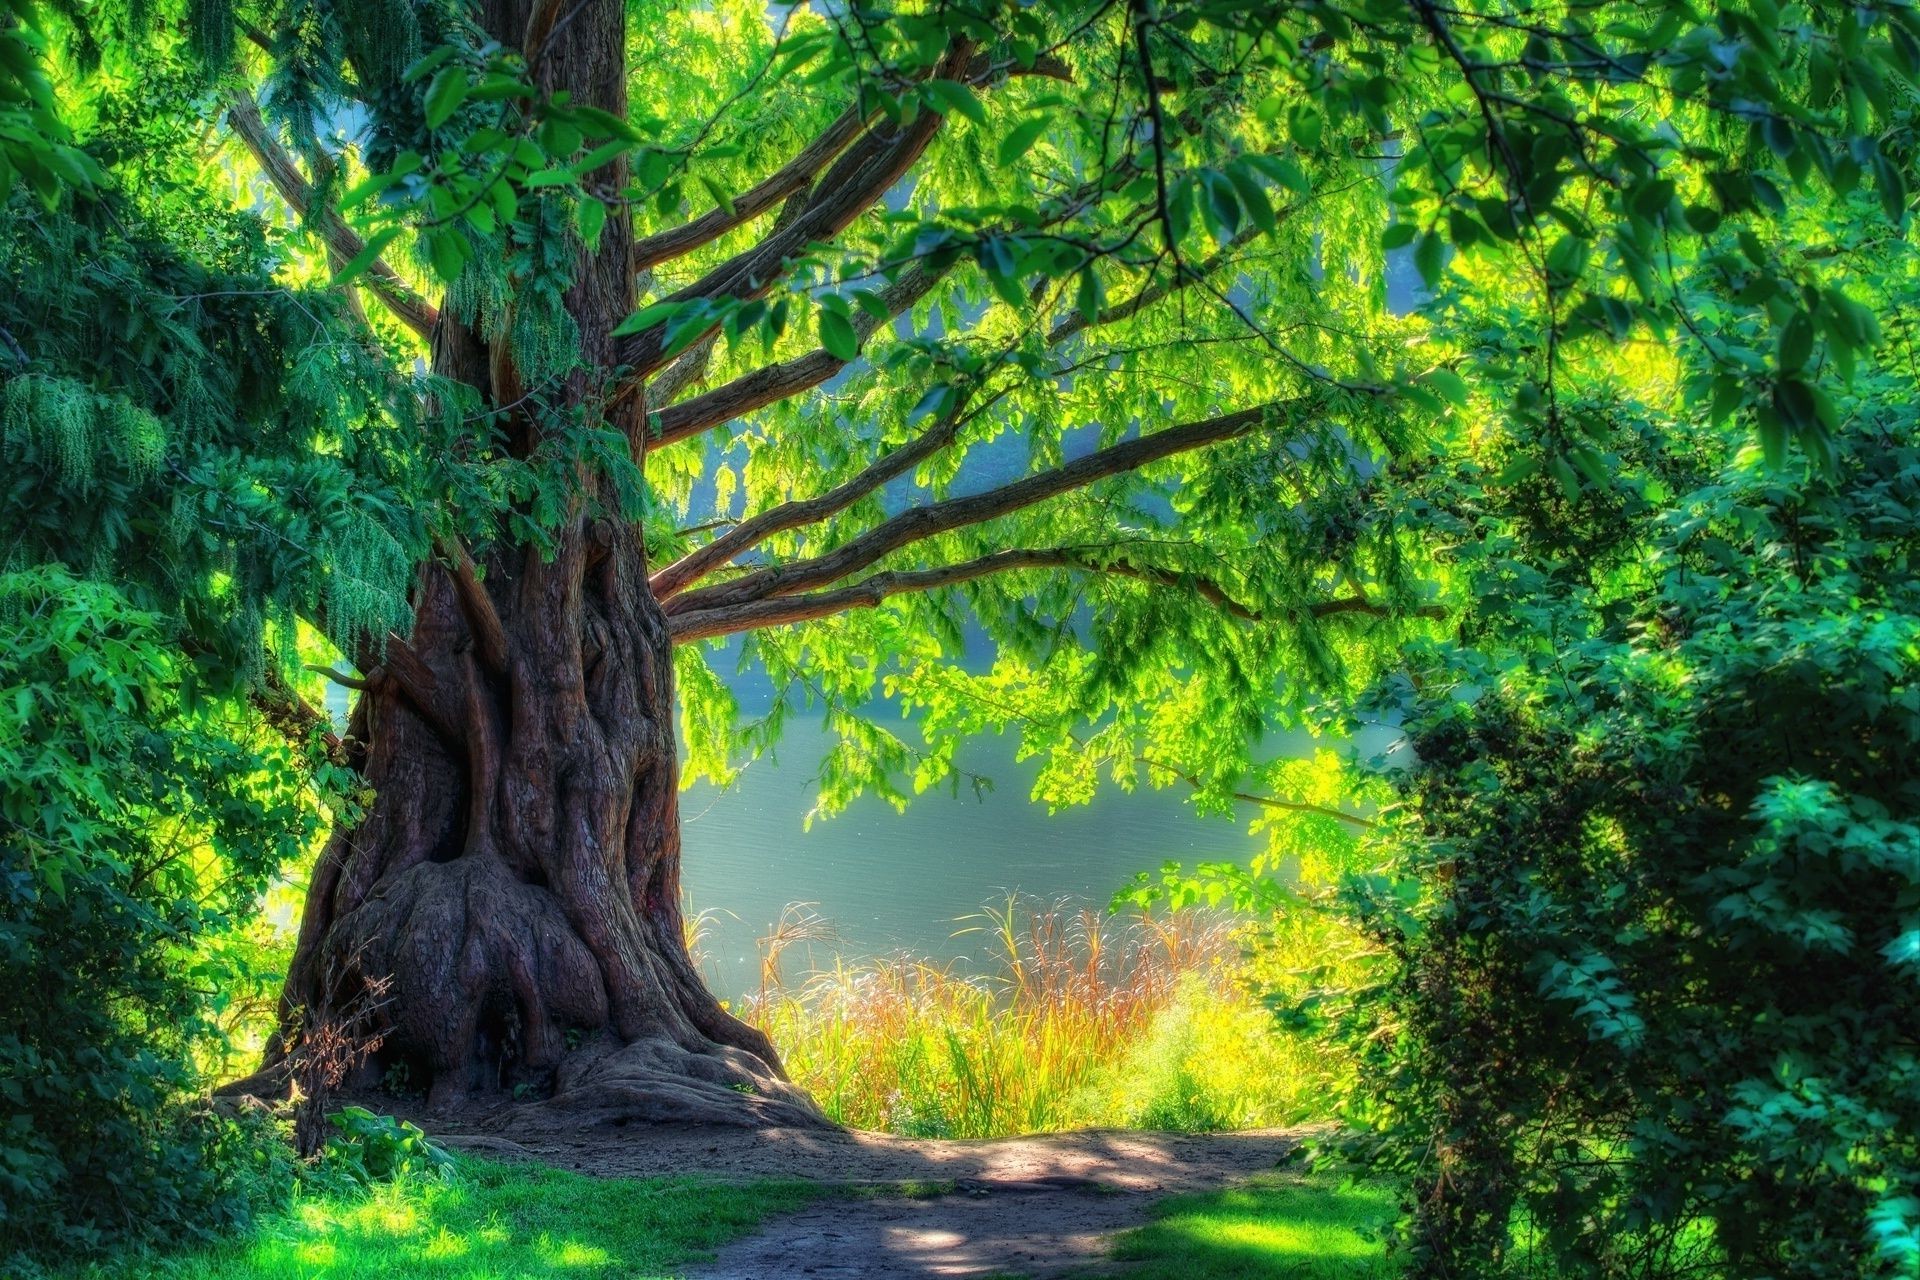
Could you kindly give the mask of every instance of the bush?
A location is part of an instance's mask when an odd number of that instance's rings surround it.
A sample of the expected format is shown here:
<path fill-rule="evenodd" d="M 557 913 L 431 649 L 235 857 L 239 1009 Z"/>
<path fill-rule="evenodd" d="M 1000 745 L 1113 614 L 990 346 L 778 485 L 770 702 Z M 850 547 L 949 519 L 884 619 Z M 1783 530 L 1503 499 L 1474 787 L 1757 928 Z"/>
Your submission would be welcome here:
<path fill-rule="evenodd" d="M 268 876 L 302 847 L 310 821 L 288 753 L 235 737 L 230 706 L 195 705 L 177 653 L 154 617 L 130 607 L 114 589 L 50 568 L 0 574 L 0 1261 L 22 1266 L 30 1253 L 87 1251 L 129 1236 L 203 1234 L 243 1214 L 257 1133 L 195 1104 L 194 1047 L 210 1032 L 219 969 L 201 951 L 204 941 L 249 915 Z"/>
<path fill-rule="evenodd" d="M 1676 500 L 1669 515 L 1640 517 L 1617 567 L 1553 565 L 1517 522 L 1484 516 L 1478 525 L 1477 590 L 1543 638 L 1496 662 L 1464 646 L 1438 649 L 1386 701 L 1404 720 L 1415 765 L 1394 777 L 1403 801 L 1389 822 L 1381 874 L 1350 883 L 1349 908 L 1390 956 L 1379 985 L 1351 1011 L 1347 1041 L 1363 1061 L 1349 1113 L 1372 1129 L 1360 1152 L 1414 1178 L 1407 1239 L 1416 1276 L 1658 1277 L 1685 1274 L 1853 1279 L 1920 1275 L 1920 639 L 1920 448 L 1904 420 L 1896 429 L 1857 425 L 1831 477 L 1800 463 L 1778 471 L 1749 450 Z"/>
<path fill-rule="evenodd" d="M 430 1140 L 418 1126 L 389 1115 L 381 1115 L 359 1106 L 346 1106 L 328 1117 L 337 1134 L 326 1145 L 325 1164 L 365 1186 L 405 1176 L 450 1174 L 453 1166 L 452 1156 Z"/>

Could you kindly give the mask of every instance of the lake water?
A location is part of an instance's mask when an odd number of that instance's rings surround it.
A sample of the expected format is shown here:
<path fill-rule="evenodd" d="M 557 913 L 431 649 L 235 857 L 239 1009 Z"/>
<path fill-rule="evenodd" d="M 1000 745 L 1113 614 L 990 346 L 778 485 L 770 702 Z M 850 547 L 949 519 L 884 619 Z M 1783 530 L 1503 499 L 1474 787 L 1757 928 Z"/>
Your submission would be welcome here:
<path fill-rule="evenodd" d="M 777 761 L 758 760 L 725 792 L 704 783 L 683 794 L 684 850 L 683 882 L 693 909 L 710 912 L 700 948 L 708 980 L 722 997 L 737 997 L 758 986 L 759 947 L 788 903 L 805 902 L 836 930 L 835 940 L 795 946 L 782 959 L 789 982 L 841 955 L 854 960 L 900 951 L 943 958 L 964 957 L 978 942 L 958 931 L 960 918 L 1015 891 L 1048 899 L 1068 894 L 1102 904 L 1137 871 L 1157 868 L 1165 859 L 1248 858 L 1255 848 L 1243 821 L 1195 814 L 1186 787 L 1126 794 L 1109 788 L 1088 805 L 1054 812 L 1028 799 L 1039 762 L 1015 762 L 1013 738 L 983 737 L 961 746 L 961 766 L 991 778 L 995 789 L 978 798 L 970 788 L 921 794 L 901 813 L 877 798 L 863 798 L 838 817 L 803 824 L 814 803 L 812 780 L 830 740 L 817 723 L 790 720 Z M 917 730 L 900 725 L 902 737 L 917 742 Z"/>

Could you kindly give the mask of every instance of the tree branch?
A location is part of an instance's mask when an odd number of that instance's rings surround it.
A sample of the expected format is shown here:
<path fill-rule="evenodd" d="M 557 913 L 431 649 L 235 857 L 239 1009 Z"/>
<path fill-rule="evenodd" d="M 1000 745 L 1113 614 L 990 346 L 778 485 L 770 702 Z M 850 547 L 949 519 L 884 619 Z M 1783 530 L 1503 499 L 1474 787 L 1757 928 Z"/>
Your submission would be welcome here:
<path fill-rule="evenodd" d="M 734 557 L 777 533 L 822 520 L 840 511 L 903 474 L 950 443 L 970 414 L 964 413 L 965 401 L 959 401 L 918 437 L 875 460 L 847 482 L 813 498 L 781 504 L 736 525 L 732 530 L 657 571 L 649 580 L 655 598 L 664 600 Z M 1005 394 L 1004 390 L 986 403 L 991 404 Z"/>
<path fill-rule="evenodd" d="M 437 547 L 448 562 L 447 571 L 456 589 L 456 596 L 463 616 L 474 639 L 476 653 L 488 670 L 496 675 L 505 673 L 508 666 L 508 641 L 499 613 L 471 555 L 457 537 L 450 535 L 436 540 Z"/>
<path fill-rule="evenodd" d="M 943 121 L 942 115 L 928 110 L 905 128 L 889 136 L 866 132 L 840 156 L 817 185 L 815 199 L 790 225 L 708 272 L 694 283 L 663 300 L 671 302 L 723 297 L 750 299 L 763 295 L 775 283 L 785 262 L 810 243 L 828 240 L 851 224 L 917 162 Z M 662 323 L 622 341 L 616 361 L 627 371 L 621 399 L 637 394 L 641 383 L 665 362 L 665 327 Z M 972 57 L 972 41 L 957 37 L 932 72 L 934 78 L 953 79 Z"/>
<path fill-rule="evenodd" d="M 825 165 L 836 159 L 867 127 L 877 113 L 864 115 L 851 106 L 776 172 L 732 200 L 731 208 L 717 207 L 687 223 L 635 241 L 632 252 L 632 266 L 637 271 L 681 257 L 769 211 L 783 200 L 807 188 Z M 993 63 L 985 54 L 973 56 L 966 67 L 967 82 L 981 85 L 1001 76 L 1036 75 L 1070 81 L 1072 73 L 1056 56 L 1038 58 L 1031 69 L 1011 63 Z"/>
<path fill-rule="evenodd" d="M 824 383 L 849 364 L 821 348 L 795 358 L 762 367 L 682 403 L 663 408 L 653 415 L 655 431 L 648 436 L 651 443 L 663 445 L 676 442 Z M 878 294 L 891 319 L 906 311 L 935 286 L 950 269 L 917 265 Z M 862 347 L 883 321 L 862 309 L 852 320 L 857 340 Z"/>
<path fill-rule="evenodd" d="M 686 643 L 715 636 L 821 619 L 857 608 L 873 608 L 892 596 L 940 589 L 998 573 L 1043 568 L 1127 577 L 1159 588 L 1191 590 L 1229 615 L 1263 625 L 1277 619 L 1242 605 L 1217 583 L 1200 575 L 1100 558 L 1101 548 L 1060 547 L 1004 550 L 963 562 L 930 568 L 879 572 L 847 587 L 812 593 L 764 598 L 673 613 L 669 618 L 669 632 L 675 643 Z M 1395 611 L 1356 595 L 1306 605 L 1300 612 L 1314 619 L 1359 612 L 1378 617 L 1392 616 Z M 1415 617 L 1445 616 L 1437 606 L 1412 611 Z"/>
<path fill-rule="evenodd" d="M 332 209 L 316 209 L 313 189 L 290 156 L 268 129 L 251 94 L 241 91 L 230 100 L 227 120 L 266 176 L 294 212 L 316 230 L 329 249 L 343 263 L 361 253 L 364 243 Z M 376 260 L 363 277 L 364 287 L 376 295 L 397 318 L 420 337 L 428 337 L 438 319 L 438 310 L 417 293 L 384 261 Z"/>
<path fill-rule="evenodd" d="M 948 531 L 994 519 L 1117 474 L 1132 471 L 1165 458 L 1247 434 L 1265 426 L 1294 422 L 1323 405 L 1323 397 L 1309 395 L 1182 425 L 1100 449 L 1064 465 L 981 493 L 910 509 L 878 525 L 836 549 L 814 558 L 759 570 L 732 581 L 684 593 L 665 603 L 668 613 L 703 610 L 797 592 L 828 584 L 870 565 L 902 547 Z"/>
<path fill-rule="evenodd" d="M 855 608 L 874 607 L 890 596 L 936 589 L 1000 572 L 1060 564 L 1058 551 L 1004 551 L 957 564 L 930 569 L 882 572 L 846 588 L 805 595 L 781 597 L 672 614 L 668 620 L 670 637 L 677 644 L 714 636 L 822 618 Z"/>

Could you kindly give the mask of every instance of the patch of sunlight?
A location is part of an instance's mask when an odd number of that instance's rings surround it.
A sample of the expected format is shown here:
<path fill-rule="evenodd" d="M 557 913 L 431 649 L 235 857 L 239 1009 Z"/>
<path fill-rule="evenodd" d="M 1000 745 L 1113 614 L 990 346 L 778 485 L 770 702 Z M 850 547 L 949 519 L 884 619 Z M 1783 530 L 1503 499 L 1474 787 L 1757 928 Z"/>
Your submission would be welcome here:
<path fill-rule="evenodd" d="M 1200 1221 L 1190 1224 L 1169 1224 L 1186 1234 L 1208 1241 L 1242 1245 L 1275 1254 L 1300 1254 L 1318 1257 L 1363 1258 L 1374 1254 L 1374 1248 L 1347 1231 L 1329 1231 L 1324 1228 L 1287 1223 L 1236 1222 L 1228 1223 Z"/>
<path fill-rule="evenodd" d="M 326 1241 L 316 1241 L 300 1245 L 295 1251 L 297 1257 L 302 1263 L 317 1267 L 331 1267 L 338 1262 L 338 1249 L 334 1243 Z"/>
<path fill-rule="evenodd" d="M 541 1259 L 550 1266 L 576 1268 L 607 1266 L 614 1261 L 613 1255 L 606 1249 L 596 1246 L 588 1245 L 576 1240 L 556 1242 L 549 1237 L 542 1236 L 538 1246 Z"/>
<path fill-rule="evenodd" d="M 443 1226 L 435 1236 L 420 1251 L 420 1257 L 429 1260 L 448 1260 L 463 1257 L 472 1252 L 472 1244 L 466 1237 L 454 1234 Z M 501 1232 L 502 1239 L 505 1233 Z"/>
<path fill-rule="evenodd" d="M 417 1207 L 413 1204 L 381 1196 L 342 1214 L 339 1219 L 342 1226 L 361 1233 L 398 1236 L 416 1234 L 420 1228 L 420 1215 Z"/>

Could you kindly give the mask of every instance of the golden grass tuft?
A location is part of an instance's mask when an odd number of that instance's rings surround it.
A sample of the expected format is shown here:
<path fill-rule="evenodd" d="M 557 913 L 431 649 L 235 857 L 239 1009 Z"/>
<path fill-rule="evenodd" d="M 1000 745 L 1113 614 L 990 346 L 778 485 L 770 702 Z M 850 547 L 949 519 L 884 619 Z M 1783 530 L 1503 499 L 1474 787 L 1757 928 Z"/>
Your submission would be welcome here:
<path fill-rule="evenodd" d="M 1314 1072 L 1307 1049 L 1284 1036 L 1249 988 L 1242 923 L 1222 914 L 1196 911 L 1115 915 L 1066 901 L 1043 903 L 1015 897 L 963 921 L 962 934 L 979 939 L 984 955 L 969 965 L 903 957 L 833 967 L 789 987 L 781 979 L 777 955 L 763 958 L 763 987 L 742 1012 L 774 1038 L 792 1075 L 841 1124 L 924 1137 L 984 1137 L 1085 1127 L 1136 1127 L 1195 1130 L 1249 1127 L 1293 1121 L 1308 1114 Z"/>

